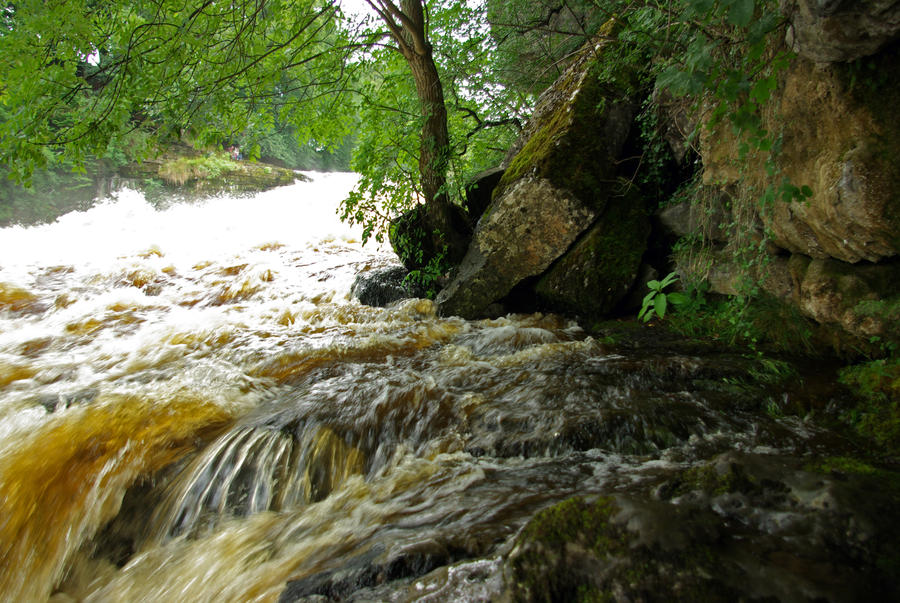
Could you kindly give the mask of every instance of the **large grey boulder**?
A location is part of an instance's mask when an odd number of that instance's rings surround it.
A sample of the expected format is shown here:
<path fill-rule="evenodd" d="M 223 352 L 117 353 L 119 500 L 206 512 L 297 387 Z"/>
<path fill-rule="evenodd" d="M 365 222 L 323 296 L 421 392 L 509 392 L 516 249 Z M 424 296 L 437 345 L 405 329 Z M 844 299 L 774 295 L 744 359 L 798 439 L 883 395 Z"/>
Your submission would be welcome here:
<path fill-rule="evenodd" d="M 492 304 L 507 295 L 521 280 L 541 274 L 587 229 L 604 210 L 615 184 L 616 161 L 629 134 L 636 104 L 624 94 L 601 83 L 594 72 L 597 54 L 602 52 L 606 41 L 585 47 L 571 66 L 541 98 L 523 139 L 518 144 L 494 193 L 491 204 L 480 219 L 468 251 L 448 285 L 437 297 L 440 314 L 475 318 L 487 315 Z"/>
<path fill-rule="evenodd" d="M 800 56 L 818 63 L 831 62 L 847 62 L 873 54 L 900 34 L 900 0 L 781 0 L 782 11 L 790 15 L 792 25 L 789 34 L 789 41 Z"/>
<path fill-rule="evenodd" d="M 578 235 L 591 224 L 597 213 L 565 189 L 558 189 L 546 178 L 527 178 L 521 180 L 491 205 L 489 214 L 483 216 L 467 253 L 455 276 L 436 298 L 442 315 L 458 315 L 467 318 L 478 318 L 486 316 L 489 305 L 507 295 L 513 287 L 523 279 L 540 274 L 569 247 Z"/>
<path fill-rule="evenodd" d="M 535 291 L 542 307 L 571 314 L 601 316 L 612 312 L 629 292 L 638 275 L 650 232 L 650 223 L 639 192 L 633 188 L 611 200 L 601 218 L 558 260 L 542 275 L 535 286 Z"/>

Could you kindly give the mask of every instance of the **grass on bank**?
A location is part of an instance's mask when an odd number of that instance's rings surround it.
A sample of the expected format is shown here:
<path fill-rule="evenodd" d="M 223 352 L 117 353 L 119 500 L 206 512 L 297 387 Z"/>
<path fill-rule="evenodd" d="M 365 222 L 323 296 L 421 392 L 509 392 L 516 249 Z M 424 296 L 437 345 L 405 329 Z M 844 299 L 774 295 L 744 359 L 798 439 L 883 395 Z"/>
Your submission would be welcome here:
<path fill-rule="evenodd" d="M 180 186 L 192 180 L 217 178 L 222 174 L 236 171 L 241 169 L 241 163 L 230 158 L 224 153 L 216 153 L 208 155 L 192 157 L 182 156 L 164 162 L 159 168 L 159 176 L 169 184 Z"/>

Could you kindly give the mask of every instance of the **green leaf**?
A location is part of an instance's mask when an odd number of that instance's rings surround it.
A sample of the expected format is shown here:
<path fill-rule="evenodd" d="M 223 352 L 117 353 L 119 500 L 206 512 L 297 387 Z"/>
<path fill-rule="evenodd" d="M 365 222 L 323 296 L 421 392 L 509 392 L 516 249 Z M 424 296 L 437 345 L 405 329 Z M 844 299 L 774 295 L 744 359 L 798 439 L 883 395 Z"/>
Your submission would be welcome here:
<path fill-rule="evenodd" d="M 676 272 L 670 272 L 663 280 L 661 284 L 660 288 L 664 288 L 678 280 L 678 276 Z"/>
<path fill-rule="evenodd" d="M 655 298 L 654 302 L 654 306 L 656 313 L 660 318 L 664 318 L 666 312 L 667 306 L 667 295 L 660 295 Z"/>
<path fill-rule="evenodd" d="M 677 305 L 681 305 L 689 302 L 690 300 L 689 296 L 679 292 L 673 292 L 667 295 L 667 301 L 672 304 Z"/>
<path fill-rule="evenodd" d="M 738 27 L 747 27 L 751 22 L 753 17 L 755 6 L 754 0 L 735 0 L 731 5 L 727 19 L 729 23 Z"/>
<path fill-rule="evenodd" d="M 805 198 L 809 198 L 813 196 L 813 192 L 811 188 L 807 185 L 803 185 L 801 188 L 801 192 L 802 194 Z"/>

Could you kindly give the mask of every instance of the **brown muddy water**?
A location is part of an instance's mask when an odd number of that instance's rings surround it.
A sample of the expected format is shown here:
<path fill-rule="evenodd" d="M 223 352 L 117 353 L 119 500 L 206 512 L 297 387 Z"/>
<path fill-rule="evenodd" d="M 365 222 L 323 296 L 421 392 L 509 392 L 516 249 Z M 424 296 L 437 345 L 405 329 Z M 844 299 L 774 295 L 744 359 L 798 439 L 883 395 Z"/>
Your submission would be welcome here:
<path fill-rule="evenodd" d="M 312 174 L 313 180 L 244 199 L 221 198 L 154 208 L 131 190 L 49 225 L 0 230 L 0 599 L 14 601 L 414 601 L 591 600 L 853 600 L 893 597 L 895 491 L 882 480 L 874 493 L 871 473 L 827 469 L 851 447 L 843 438 L 783 409 L 798 402 L 822 409 L 840 402 L 832 392 L 812 401 L 801 371 L 774 382 L 765 360 L 669 342 L 633 342 L 587 335 L 575 322 L 556 316 L 516 315 L 481 322 L 439 317 L 428 300 L 408 300 L 386 309 L 365 307 L 349 297 L 357 273 L 393 265 L 390 254 L 362 245 L 335 217 L 335 206 L 355 180 L 348 174 Z M 547 533 L 534 515 L 574 496 L 582 506 L 608 500 L 615 511 L 586 538 L 585 521 Z"/>

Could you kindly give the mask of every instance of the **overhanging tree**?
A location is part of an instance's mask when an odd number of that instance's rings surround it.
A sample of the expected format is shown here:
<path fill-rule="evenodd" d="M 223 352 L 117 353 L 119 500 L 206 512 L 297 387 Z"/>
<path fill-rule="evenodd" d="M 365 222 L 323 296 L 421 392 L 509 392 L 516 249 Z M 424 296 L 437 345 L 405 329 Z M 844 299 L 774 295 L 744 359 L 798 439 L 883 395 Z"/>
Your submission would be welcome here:
<path fill-rule="evenodd" d="M 79 162 L 102 153 L 110 144 L 131 149 L 154 147 L 160 139 L 188 137 L 199 144 L 212 144 L 251 132 L 266 133 L 276 124 L 291 124 L 301 140 L 341 142 L 359 123 L 350 112 L 402 108 L 407 123 L 396 133 L 393 152 L 414 152 L 418 172 L 405 204 L 417 197 L 424 201 L 428 226 L 457 256 L 462 246 L 458 224 L 453 223 L 455 191 L 466 169 L 460 165 L 483 163 L 486 124 L 509 123 L 495 114 L 480 116 L 484 102 L 462 92 L 485 72 L 489 59 L 482 14 L 463 0 L 372 0 L 368 2 L 382 26 L 351 38 L 337 0 L 117 0 L 102 2 L 94 0 L 22 0 L 6 7 L 0 32 L 0 60 L 8 66 L 0 82 L 0 102 L 10 109 L 0 125 L 0 160 L 22 180 L 35 168 L 65 158 Z M 400 84 L 392 53 L 404 60 L 413 88 L 402 98 L 381 95 L 365 93 L 365 79 L 378 80 L 383 72 Z M 405 159 L 398 170 L 388 170 L 372 180 L 388 188 L 403 176 Z M 412 146 L 404 133 L 416 121 L 418 142 Z M 436 53 L 429 35 L 439 30 L 442 54 Z M 364 168 L 375 166 L 370 157 L 355 162 Z M 412 94 L 419 109 L 406 110 Z M 442 77 L 452 83 L 446 97 Z M 362 67 L 374 67 L 373 73 L 359 74 Z M 379 127 L 363 121 L 361 130 Z M 354 105 L 350 97 L 363 91 Z"/>
<path fill-rule="evenodd" d="M 370 49 L 363 60 L 370 69 L 370 75 L 363 85 L 365 123 L 378 123 L 361 137 L 355 167 L 364 175 L 360 186 L 344 204 L 345 217 L 365 224 L 367 234 L 386 222 L 385 205 L 392 209 L 409 208 L 410 200 L 419 199 L 423 204 L 405 215 L 392 241 L 409 267 L 428 267 L 434 276 L 464 255 L 470 226 L 458 204 L 463 180 L 475 171 L 496 165 L 517 133 L 527 104 L 525 97 L 499 85 L 491 78 L 494 47 L 487 26 L 484 4 L 457 0 L 364 0 L 377 18 L 376 26 L 366 29 L 361 42 Z M 409 160 L 415 158 L 415 182 L 411 182 Z M 414 128 L 416 141 L 412 144 L 410 133 Z"/>
<path fill-rule="evenodd" d="M 330 115 L 341 100 L 346 41 L 339 26 L 337 0 L 233 0 L 228 2 L 167 0 L 23 0 L 7 6 L 0 35 L 0 62 L 5 65 L 0 86 L 0 102 L 8 109 L 0 127 L 0 160 L 23 180 L 33 169 L 62 158 L 83 161 L 130 136 L 146 142 L 145 149 L 161 138 L 186 134 L 201 144 L 215 143 L 246 130 L 270 129 L 273 112 L 260 110 L 265 106 L 292 113 L 284 98 L 303 105 L 306 118 L 296 122 L 306 136 L 317 127 L 316 115 Z"/>

